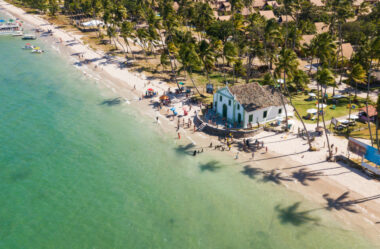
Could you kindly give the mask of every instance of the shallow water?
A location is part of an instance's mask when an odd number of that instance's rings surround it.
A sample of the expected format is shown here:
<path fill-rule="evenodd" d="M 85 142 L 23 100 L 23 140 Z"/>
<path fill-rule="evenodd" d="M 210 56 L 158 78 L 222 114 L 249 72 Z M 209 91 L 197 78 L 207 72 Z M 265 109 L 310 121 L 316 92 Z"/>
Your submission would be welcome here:
<path fill-rule="evenodd" d="M 263 182 L 260 176 L 250 178 L 241 172 L 242 168 L 228 158 L 216 158 L 205 153 L 198 157 L 188 156 L 185 146 L 177 146 L 173 134 L 163 134 L 150 117 L 141 115 L 133 106 L 124 104 L 108 105 L 103 101 L 119 97 L 110 91 L 100 90 L 92 80 L 86 78 L 45 43 L 36 40 L 48 53 L 40 55 L 35 55 L 21 49 L 25 43 L 18 38 L 0 37 L 0 137 L 0 248 L 145 248 L 361 248 L 374 248 L 366 240 L 356 233 L 345 230 L 331 218 L 330 214 L 282 187 L 269 182 Z"/>

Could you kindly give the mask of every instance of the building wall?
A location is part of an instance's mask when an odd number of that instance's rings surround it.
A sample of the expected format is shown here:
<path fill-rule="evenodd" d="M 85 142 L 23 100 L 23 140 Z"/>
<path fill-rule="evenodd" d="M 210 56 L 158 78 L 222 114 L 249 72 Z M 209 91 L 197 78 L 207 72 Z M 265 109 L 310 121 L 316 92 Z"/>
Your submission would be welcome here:
<path fill-rule="evenodd" d="M 219 91 L 214 94 L 213 105 L 214 111 L 220 115 L 221 118 L 223 115 L 223 105 L 225 104 L 227 107 L 227 118 L 229 122 L 234 122 L 234 103 L 233 96 L 229 95 L 228 90 L 226 91 Z M 217 102 L 216 107 L 215 109 L 215 102 Z M 220 97 L 222 97 L 222 101 L 220 101 Z M 231 103 L 231 105 L 229 105 L 229 100 Z"/>
<path fill-rule="evenodd" d="M 263 123 L 274 120 L 279 117 L 283 117 L 285 115 L 285 111 L 283 107 L 284 106 L 274 106 L 270 107 L 264 108 L 250 112 L 246 112 L 245 114 L 244 127 L 247 127 L 249 122 L 249 116 L 252 115 L 253 115 L 252 124 L 257 124 L 257 122 L 262 123 Z M 267 115 L 265 119 L 264 117 L 264 112 L 267 111 Z M 279 110 L 282 109 L 281 114 L 279 114 Z"/>

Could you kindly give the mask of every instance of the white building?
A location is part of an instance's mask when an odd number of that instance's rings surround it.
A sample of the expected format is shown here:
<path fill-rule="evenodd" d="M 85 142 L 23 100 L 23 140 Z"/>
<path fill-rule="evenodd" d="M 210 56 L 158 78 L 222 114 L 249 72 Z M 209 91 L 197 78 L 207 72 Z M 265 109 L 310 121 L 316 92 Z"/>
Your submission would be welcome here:
<path fill-rule="evenodd" d="M 277 90 L 270 86 L 262 86 L 257 83 L 251 83 L 249 84 L 245 84 L 221 88 L 214 94 L 213 105 L 213 110 L 221 117 L 225 118 L 227 122 L 233 125 L 237 125 L 240 127 L 245 128 L 249 127 L 249 124 L 265 123 L 285 116 L 285 112 L 280 93 Z M 287 102 L 285 98 L 282 99 Z"/>

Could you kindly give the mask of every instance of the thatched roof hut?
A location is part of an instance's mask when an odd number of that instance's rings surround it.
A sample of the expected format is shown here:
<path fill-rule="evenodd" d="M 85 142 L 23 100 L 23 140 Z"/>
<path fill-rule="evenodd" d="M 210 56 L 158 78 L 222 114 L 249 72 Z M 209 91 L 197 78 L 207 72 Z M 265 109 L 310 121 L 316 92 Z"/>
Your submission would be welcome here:
<path fill-rule="evenodd" d="M 317 22 L 313 23 L 315 24 L 317 34 L 322 34 L 320 33 L 327 32 L 329 29 L 329 25 L 324 23 L 325 22 Z"/>
<path fill-rule="evenodd" d="M 268 10 L 264 11 L 259 11 L 259 14 L 268 20 L 273 19 L 271 18 L 277 19 L 272 10 Z"/>
<path fill-rule="evenodd" d="M 326 5 L 320 0 L 310 0 L 311 3 L 318 7 L 322 7 Z"/>
<path fill-rule="evenodd" d="M 354 52 L 352 45 L 349 43 L 343 43 L 342 45 L 343 57 L 347 58 L 345 59 L 350 59 L 352 56 Z"/>
<path fill-rule="evenodd" d="M 316 36 L 314 35 L 302 35 L 300 43 L 302 45 L 306 45 L 304 44 L 308 45 L 310 44 L 312 39 Z"/>
<path fill-rule="evenodd" d="M 262 86 L 257 83 L 251 83 L 249 84 L 245 84 L 228 87 L 229 91 L 234 95 L 238 102 L 242 105 L 244 109 L 248 112 L 272 106 L 282 106 L 281 96 L 279 92 L 274 88 L 270 86 Z"/>

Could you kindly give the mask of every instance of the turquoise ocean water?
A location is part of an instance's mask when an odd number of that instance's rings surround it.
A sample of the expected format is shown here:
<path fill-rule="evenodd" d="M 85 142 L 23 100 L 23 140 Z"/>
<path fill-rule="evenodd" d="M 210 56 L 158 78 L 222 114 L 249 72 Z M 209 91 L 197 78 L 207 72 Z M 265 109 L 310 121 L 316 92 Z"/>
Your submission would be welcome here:
<path fill-rule="evenodd" d="M 234 248 L 374 248 L 360 234 L 345 230 L 325 211 L 313 211 L 306 213 L 299 212 L 319 208 L 280 186 L 250 178 L 241 173 L 242 167 L 237 165 L 229 158 L 214 158 L 206 153 L 198 157 L 189 156 L 176 146 L 173 134 L 163 134 L 152 122 L 152 118 L 143 116 L 131 105 L 106 106 L 101 104 L 106 98 L 119 97 L 110 91 L 99 88 L 42 41 L 37 41 L 48 53 L 41 55 L 34 55 L 21 49 L 24 43 L 20 38 L 0 37 L 0 248 L 23 249 L 61 248 L 80 249 L 94 248 L 169 249 L 205 248 L 209 249 Z"/>

